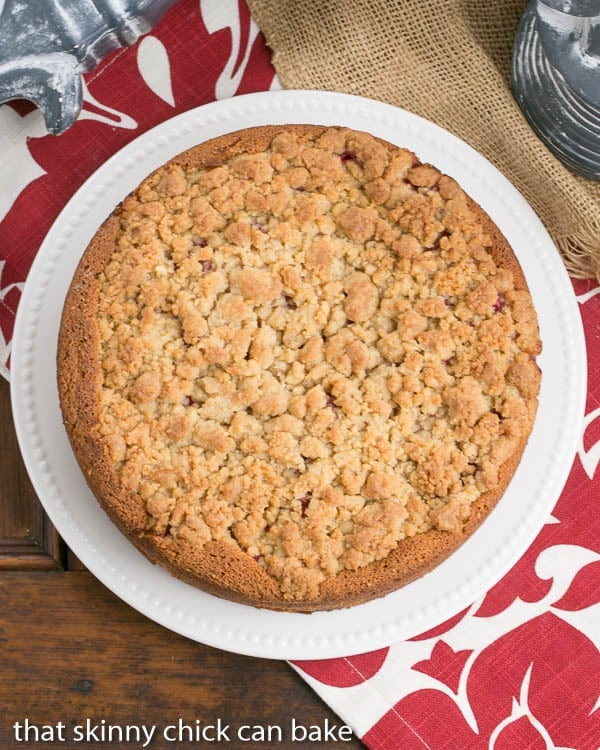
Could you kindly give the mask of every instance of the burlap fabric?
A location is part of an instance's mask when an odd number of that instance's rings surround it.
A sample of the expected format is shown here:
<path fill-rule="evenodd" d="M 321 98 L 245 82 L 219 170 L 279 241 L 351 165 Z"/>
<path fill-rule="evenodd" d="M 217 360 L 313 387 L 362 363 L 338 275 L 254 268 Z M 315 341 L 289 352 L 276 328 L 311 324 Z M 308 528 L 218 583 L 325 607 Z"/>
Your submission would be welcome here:
<path fill-rule="evenodd" d="M 459 136 L 494 163 L 525 196 L 546 226 L 560 250 L 570 274 L 580 277 L 600 276 L 600 184 L 572 175 L 545 147 L 530 128 L 512 96 L 510 86 L 510 66 L 515 30 L 526 3 L 520 0 L 326 0 L 249 0 L 250 10 L 273 51 L 273 64 L 285 88 L 309 88 L 353 93 L 387 102 L 421 115 Z"/>

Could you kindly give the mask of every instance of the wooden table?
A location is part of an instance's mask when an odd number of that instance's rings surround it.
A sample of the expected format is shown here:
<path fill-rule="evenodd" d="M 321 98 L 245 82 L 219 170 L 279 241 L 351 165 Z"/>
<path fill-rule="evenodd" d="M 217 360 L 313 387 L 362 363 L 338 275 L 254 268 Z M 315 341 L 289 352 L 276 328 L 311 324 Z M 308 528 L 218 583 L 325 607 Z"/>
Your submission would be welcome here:
<path fill-rule="evenodd" d="M 149 747 L 305 748 L 322 747 L 363 748 L 356 737 L 334 742 L 293 741 L 291 720 L 304 727 L 339 727 L 342 723 L 286 663 L 231 654 L 190 641 L 149 620 L 116 597 L 82 566 L 62 541 L 44 513 L 27 476 L 14 433 L 8 385 L 3 379 L 0 383 L 0 639 L 0 749 L 44 747 L 89 748 L 142 747 L 142 743 L 118 741 L 118 729 L 113 729 L 112 742 L 92 741 L 112 727 L 138 727 L 144 742 L 143 726 L 157 728 Z M 159 734 L 181 719 L 196 732 L 197 719 L 206 732 L 204 741 L 186 740 L 180 743 L 168 742 Z M 235 736 L 241 725 L 256 726 L 256 740 L 243 742 Z M 75 742 L 78 725 L 85 734 L 89 718 L 90 741 Z M 220 741 L 210 741 L 220 718 L 222 732 Z M 17 740 L 17 733 L 25 740 L 25 718 L 29 720 L 28 742 Z M 275 728 L 267 739 L 268 726 L 281 727 L 282 742 Z"/>

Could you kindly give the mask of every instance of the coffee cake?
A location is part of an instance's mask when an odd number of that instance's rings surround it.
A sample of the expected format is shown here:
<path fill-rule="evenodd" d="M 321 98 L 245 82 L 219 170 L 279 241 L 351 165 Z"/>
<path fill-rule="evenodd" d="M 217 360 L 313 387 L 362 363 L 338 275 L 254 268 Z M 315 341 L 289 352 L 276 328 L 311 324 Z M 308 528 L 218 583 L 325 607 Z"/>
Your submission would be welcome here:
<path fill-rule="evenodd" d="M 534 422 L 540 378 L 536 358 L 541 348 L 535 311 L 519 262 L 497 227 L 457 183 L 408 151 L 349 128 L 305 125 L 252 128 L 220 137 L 189 150 L 150 175 L 106 220 L 83 255 L 65 302 L 58 348 L 58 381 L 64 421 L 73 449 L 92 491 L 111 518 L 141 551 L 177 576 L 216 595 L 262 607 L 300 611 L 348 606 L 388 593 L 434 567 L 470 535 L 502 496 L 519 462 Z"/>

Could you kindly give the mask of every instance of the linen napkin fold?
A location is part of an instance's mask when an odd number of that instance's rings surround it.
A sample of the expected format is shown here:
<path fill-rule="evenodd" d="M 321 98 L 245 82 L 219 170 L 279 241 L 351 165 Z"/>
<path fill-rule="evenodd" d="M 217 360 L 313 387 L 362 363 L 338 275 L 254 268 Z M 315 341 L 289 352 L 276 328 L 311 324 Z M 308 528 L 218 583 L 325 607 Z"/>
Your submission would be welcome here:
<path fill-rule="evenodd" d="M 427 118 L 460 137 L 494 163 L 521 192 L 540 217 L 559 249 L 571 276 L 600 278 L 600 184 L 574 175 L 561 164 L 531 130 L 510 90 L 510 67 L 515 30 L 526 3 L 522 0 L 427 0 L 379 0 L 248 0 L 249 9 L 273 51 L 272 62 L 284 87 L 332 90 L 360 95 L 390 103 Z"/>

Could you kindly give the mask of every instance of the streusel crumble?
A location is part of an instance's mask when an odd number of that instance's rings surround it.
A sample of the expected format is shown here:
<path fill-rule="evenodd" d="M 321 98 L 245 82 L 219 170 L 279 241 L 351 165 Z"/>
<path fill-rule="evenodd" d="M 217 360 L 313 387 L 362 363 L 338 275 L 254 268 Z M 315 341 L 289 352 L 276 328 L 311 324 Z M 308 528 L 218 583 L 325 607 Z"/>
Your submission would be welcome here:
<path fill-rule="evenodd" d="M 535 312 L 519 264 L 497 228 L 456 182 L 408 152 L 363 133 L 336 127 L 284 126 L 256 128 L 222 137 L 186 152 L 148 177 L 101 228 L 86 251 L 70 289 L 64 311 L 59 348 L 59 384 L 64 418 L 76 455 L 98 500 L 134 543 L 177 575 L 216 594 L 260 606 L 301 610 L 344 606 L 383 594 L 430 569 L 469 535 L 502 495 L 520 459 L 534 420 L 540 376 L 535 358 L 541 349 Z"/>

